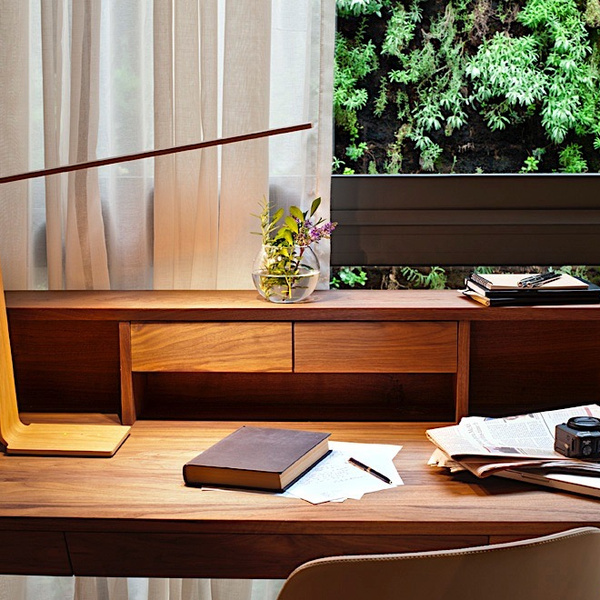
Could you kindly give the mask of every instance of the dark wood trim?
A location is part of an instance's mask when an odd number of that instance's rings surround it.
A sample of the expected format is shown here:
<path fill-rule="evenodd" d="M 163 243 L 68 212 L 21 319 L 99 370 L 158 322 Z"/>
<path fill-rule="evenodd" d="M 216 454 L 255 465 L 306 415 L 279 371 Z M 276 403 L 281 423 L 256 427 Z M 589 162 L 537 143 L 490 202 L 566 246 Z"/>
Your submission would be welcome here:
<path fill-rule="evenodd" d="M 332 240 L 332 262 L 333 266 L 352 265 L 373 266 L 396 265 L 517 265 L 600 264 L 600 176 L 596 174 L 534 174 L 530 175 L 338 175 L 332 177 L 331 219 L 339 223 Z"/>

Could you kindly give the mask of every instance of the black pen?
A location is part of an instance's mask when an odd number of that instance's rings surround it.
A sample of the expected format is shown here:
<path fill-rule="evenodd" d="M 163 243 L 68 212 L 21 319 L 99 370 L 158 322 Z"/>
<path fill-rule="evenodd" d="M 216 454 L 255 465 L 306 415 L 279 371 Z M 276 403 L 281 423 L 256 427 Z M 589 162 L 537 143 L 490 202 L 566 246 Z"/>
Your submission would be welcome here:
<path fill-rule="evenodd" d="M 388 484 L 392 484 L 392 481 L 386 476 L 372 468 L 368 466 L 354 458 L 349 458 L 348 461 L 353 465 L 367 472 L 383 481 Z"/>

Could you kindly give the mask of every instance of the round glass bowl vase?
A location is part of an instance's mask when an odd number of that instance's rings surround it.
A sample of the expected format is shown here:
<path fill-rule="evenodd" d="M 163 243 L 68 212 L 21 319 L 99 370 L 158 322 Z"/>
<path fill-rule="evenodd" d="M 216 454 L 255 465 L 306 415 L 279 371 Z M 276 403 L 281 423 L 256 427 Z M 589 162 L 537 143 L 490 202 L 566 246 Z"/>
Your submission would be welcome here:
<path fill-rule="evenodd" d="M 252 271 L 253 282 L 260 295 L 270 302 L 279 303 L 293 303 L 302 301 L 309 297 L 316 288 L 320 273 L 320 267 L 318 259 L 310 247 L 288 246 L 277 246 L 263 245 L 255 259 Z"/>

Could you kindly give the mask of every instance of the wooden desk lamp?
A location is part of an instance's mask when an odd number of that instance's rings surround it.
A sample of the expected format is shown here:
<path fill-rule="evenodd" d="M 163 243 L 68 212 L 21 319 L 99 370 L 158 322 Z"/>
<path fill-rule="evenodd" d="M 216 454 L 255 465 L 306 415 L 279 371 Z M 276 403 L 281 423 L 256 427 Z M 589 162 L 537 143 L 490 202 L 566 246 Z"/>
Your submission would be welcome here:
<path fill-rule="evenodd" d="M 33 423 L 24 425 L 19 416 L 2 276 L 0 268 L 0 442 L 5 448 L 7 454 L 35 455 L 52 455 L 106 457 L 113 456 L 129 434 L 130 426 L 113 424 Z M 0 184 L 119 163 L 232 143 L 240 142 L 297 131 L 311 128 L 310 122 L 300 125 L 205 141 L 199 143 L 98 160 L 8 176 L 0 178 Z"/>

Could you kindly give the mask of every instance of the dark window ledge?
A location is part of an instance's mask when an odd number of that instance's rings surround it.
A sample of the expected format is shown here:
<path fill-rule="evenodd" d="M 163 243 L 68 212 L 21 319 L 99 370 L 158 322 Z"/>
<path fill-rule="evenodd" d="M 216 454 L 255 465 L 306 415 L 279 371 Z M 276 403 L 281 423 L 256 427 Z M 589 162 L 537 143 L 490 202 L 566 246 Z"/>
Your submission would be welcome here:
<path fill-rule="evenodd" d="M 350 265 L 515 265 L 600 264 L 600 175 L 594 174 L 509 174 L 505 175 L 338 175 L 332 176 L 332 220 L 340 223 L 332 239 L 332 262 L 333 266 Z"/>

